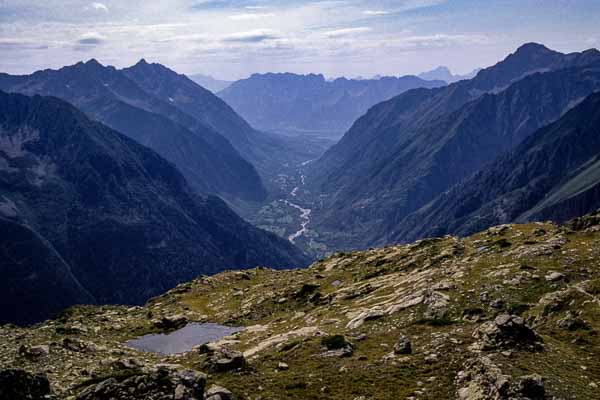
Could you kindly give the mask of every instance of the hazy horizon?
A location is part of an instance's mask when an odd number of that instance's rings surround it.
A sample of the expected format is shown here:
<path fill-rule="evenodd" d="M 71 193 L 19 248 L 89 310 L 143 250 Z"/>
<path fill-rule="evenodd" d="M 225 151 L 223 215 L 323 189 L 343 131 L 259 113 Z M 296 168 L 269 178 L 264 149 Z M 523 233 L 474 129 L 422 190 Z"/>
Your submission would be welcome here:
<path fill-rule="evenodd" d="M 146 2 L 142 5 L 124 4 L 115 0 L 91 1 L 67 0 L 50 0 L 41 5 L 33 0 L 5 0 L 0 7 L 0 48 L 3 54 L 0 64 L 0 71 L 16 74 L 27 74 L 39 69 L 54 68 L 94 58 L 106 65 L 128 66 L 143 58 L 151 62 L 159 62 L 183 73 L 209 75 L 217 79 L 233 80 L 264 72 L 321 73 L 327 77 L 372 77 L 376 75 L 417 75 L 441 65 L 446 66 L 455 74 L 465 74 L 476 68 L 493 65 L 525 42 L 538 42 L 560 52 L 580 51 L 599 46 L 600 34 L 594 17 L 600 12 L 600 3 L 589 0 L 523 1 L 489 1 L 485 5 L 473 0 L 340 0 L 318 1 L 294 0 L 186 0 Z"/>

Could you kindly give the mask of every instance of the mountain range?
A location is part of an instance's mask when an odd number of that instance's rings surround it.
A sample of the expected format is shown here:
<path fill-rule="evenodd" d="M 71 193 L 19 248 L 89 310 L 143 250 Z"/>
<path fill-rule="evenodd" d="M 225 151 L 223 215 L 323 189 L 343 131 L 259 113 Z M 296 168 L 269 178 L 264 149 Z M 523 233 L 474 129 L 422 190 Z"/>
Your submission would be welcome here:
<path fill-rule="evenodd" d="M 424 72 L 418 75 L 419 78 L 426 80 L 438 80 L 443 81 L 449 84 L 463 80 L 468 80 L 474 78 L 481 69 L 482 68 L 478 68 L 467 74 L 463 75 L 454 75 L 446 66 L 440 66 L 430 71 Z"/>
<path fill-rule="evenodd" d="M 266 196 L 266 191 L 259 175 L 254 166 L 237 151 L 223 133 L 218 132 L 206 123 L 207 118 L 200 120 L 179 109 L 175 104 L 175 99 L 165 95 L 159 91 L 152 93 L 140 86 L 132 77 L 143 83 L 142 71 L 147 71 L 149 65 L 142 61 L 132 68 L 122 71 L 109 66 L 104 66 L 93 59 L 88 62 L 62 68 L 58 70 L 44 70 L 25 76 L 13 76 L 0 73 L 0 89 L 9 92 L 17 92 L 29 95 L 35 94 L 56 96 L 73 104 L 93 118 L 127 135 L 140 143 L 153 149 L 177 166 L 195 189 L 202 193 L 213 193 L 228 198 L 240 198 L 248 200 L 260 200 Z M 182 77 L 185 82 L 195 86 L 201 101 L 210 102 L 210 96 L 220 103 L 217 97 Z M 233 117 L 225 113 L 214 118 L 238 118 L 232 111 Z M 240 140 L 244 140 L 244 132 L 240 132 Z M 173 76 L 165 69 L 168 78 Z M 172 90 L 177 91 L 176 85 Z"/>
<path fill-rule="evenodd" d="M 259 265 L 290 267 L 305 265 L 308 261 L 301 251 L 285 240 L 255 228 L 233 213 L 223 201 L 215 197 L 197 195 L 175 167 L 156 153 L 108 127 L 92 120 L 68 103 L 53 97 L 27 96 L 0 92 L 0 277 L 0 322 L 30 323 L 46 318 L 72 304 L 85 303 L 140 303 L 180 282 L 202 274 L 215 273 L 229 267 L 252 267 Z"/>
<path fill-rule="evenodd" d="M 209 90 L 214 93 L 218 92 L 225 89 L 233 83 L 233 81 L 229 81 L 216 79 L 211 76 L 202 74 L 195 74 L 188 77 L 199 85 Z"/>
<path fill-rule="evenodd" d="M 512 149 L 538 129 L 556 120 L 600 87 L 600 51 L 591 50 L 580 53 L 564 54 L 550 50 L 541 45 L 531 43 L 523 46 L 496 65 L 479 72 L 475 78 L 434 89 L 415 89 L 379 104 L 358 120 L 339 142 L 309 166 L 308 177 L 311 191 L 320 195 L 324 205 L 317 211 L 316 230 L 336 242 L 352 247 L 362 247 L 385 243 L 391 232 L 400 231 L 404 219 L 503 153 Z M 403 239 L 394 235 L 395 240 Z"/>
<path fill-rule="evenodd" d="M 254 74 L 249 78 L 237 81 L 217 94 L 253 126 L 263 130 L 291 134 L 311 133 L 326 136 L 338 137 L 350 127 L 354 121 L 368 110 L 371 106 L 395 96 L 410 89 L 422 87 L 432 88 L 446 85 L 441 81 L 426 81 L 414 76 L 390 77 L 368 80 L 340 78 L 328 82 L 322 74 L 299 75 L 290 73 L 270 73 L 266 74 Z"/>
<path fill-rule="evenodd" d="M 449 234 L 469 235 L 484 227 L 509 223 L 542 220 L 565 221 L 600 208 L 600 93 L 594 93 L 554 123 L 535 132 L 514 149 L 440 196 L 404 221 L 397 232 L 392 232 L 391 239 L 409 240 L 413 237 L 434 236 Z"/>

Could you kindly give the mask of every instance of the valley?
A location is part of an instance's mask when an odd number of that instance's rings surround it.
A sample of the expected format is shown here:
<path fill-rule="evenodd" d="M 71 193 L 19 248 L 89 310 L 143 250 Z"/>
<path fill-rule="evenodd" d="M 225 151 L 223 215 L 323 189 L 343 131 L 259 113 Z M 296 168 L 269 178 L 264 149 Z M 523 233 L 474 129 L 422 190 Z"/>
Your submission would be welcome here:
<path fill-rule="evenodd" d="M 599 2 L 488 1 L 481 7 L 458 1 L 335 1 L 215 0 L 116 2 L 6 0 L 0 8 L 0 379 L 1 400 L 600 400 L 600 61 Z"/>

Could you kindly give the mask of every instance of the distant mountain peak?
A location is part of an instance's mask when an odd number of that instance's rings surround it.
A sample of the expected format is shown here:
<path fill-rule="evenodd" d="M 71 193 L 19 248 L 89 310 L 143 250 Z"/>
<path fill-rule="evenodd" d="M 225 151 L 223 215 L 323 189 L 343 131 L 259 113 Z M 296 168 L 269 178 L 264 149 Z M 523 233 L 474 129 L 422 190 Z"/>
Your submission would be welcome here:
<path fill-rule="evenodd" d="M 537 52 L 543 52 L 554 53 L 556 52 L 552 50 L 541 44 L 534 42 L 529 42 L 522 45 L 516 50 L 515 54 L 519 54 Z"/>
<path fill-rule="evenodd" d="M 93 58 L 92 58 L 86 62 L 85 63 L 86 66 L 103 67 L 103 66 L 97 59 Z"/>
<path fill-rule="evenodd" d="M 454 75 L 451 71 L 447 66 L 439 66 L 434 69 L 420 74 L 417 76 L 422 79 L 431 81 L 438 80 L 444 81 L 448 83 L 453 83 L 457 81 L 473 78 L 480 70 L 479 68 L 474 70 L 467 74 L 463 75 Z"/>

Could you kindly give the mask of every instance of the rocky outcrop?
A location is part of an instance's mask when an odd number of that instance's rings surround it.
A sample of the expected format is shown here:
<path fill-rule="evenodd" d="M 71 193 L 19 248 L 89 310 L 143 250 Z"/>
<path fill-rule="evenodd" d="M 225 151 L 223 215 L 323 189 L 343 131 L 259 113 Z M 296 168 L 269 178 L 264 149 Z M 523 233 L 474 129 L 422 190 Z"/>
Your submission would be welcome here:
<path fill-rule="evenodd" d="M 542 377 L 538 375 L 533 375 L 523 376 L 515 380 L 512 379 L 510 375 L 503 374 L 500 368 L 488 357 L 480 357 L 467 361 L 457 376 L 455 382 L 457 386 L 457 398 L 460 400 L 514 400 L 518 399 L 539 400 L 545 399 L 545 392 L 544 381 Z"/>
<path fill-rule="evenodd" d="M 32 374 L 21 369 L 8 369 L 0 371 L 0 400 L 45 400 L 52 399 L 49 381 L 44 375 L 36 374 Z"/>
<path fill-rule="evenodd" d="M 192 370 L 180 370 L 168 365 L 159 365 L 153 371 L 140 372 L 124 378 L 120 377 L 111 377 L 88 387 L 82 391 L 76 400 L 100 400 L 117 399 L 121 400 L 156 399 L 191 400 L 203 400 L 206 375 Z"/>
<path fill-rule="evenodd" d="M 526 325 L 523 319 L 514 315 L 502 314 L 493 321 L 486 322 L 476 329 L 473 336 L 480 341 L 475 346 L 482 350 L 516 349 L 523 349 L 533 351 L 538 351 L 543 349 L 543 340 L 533 329 Z"/>

